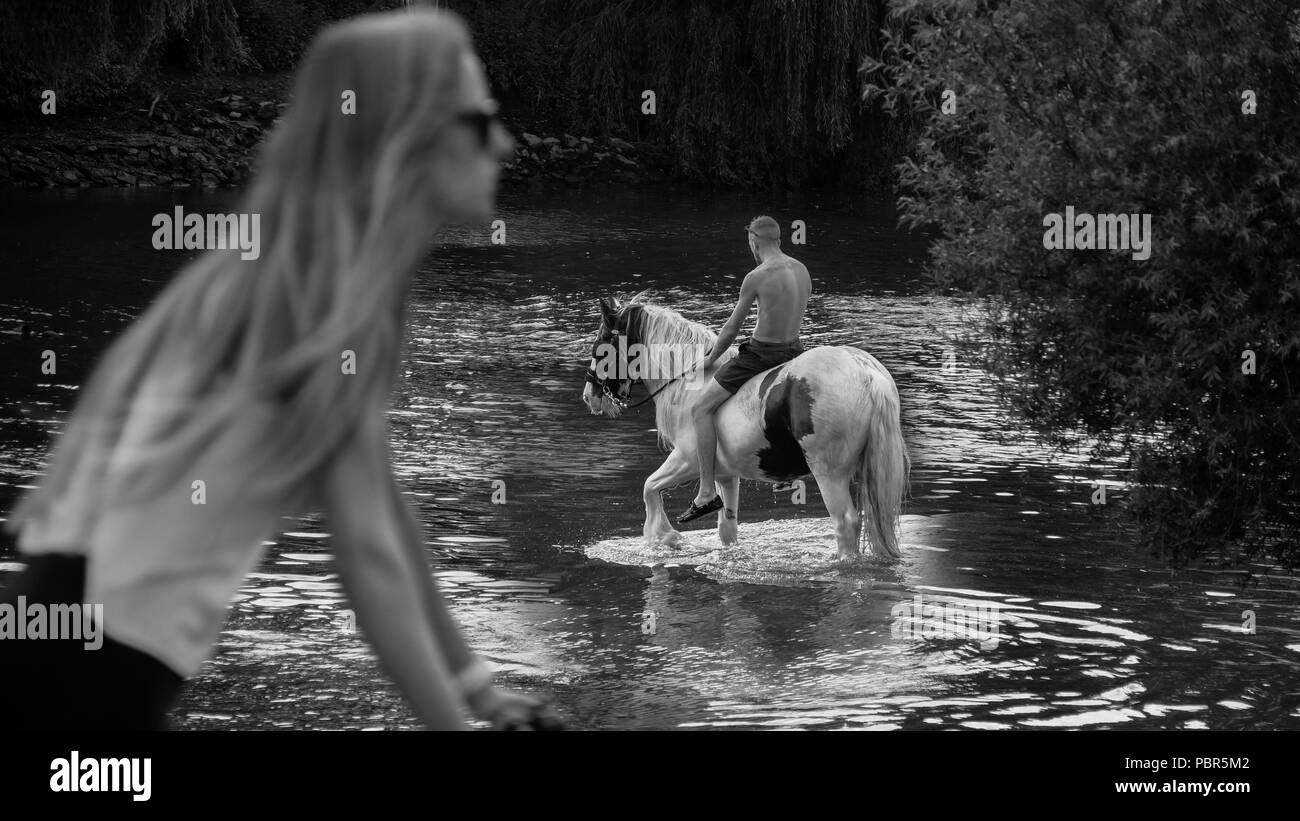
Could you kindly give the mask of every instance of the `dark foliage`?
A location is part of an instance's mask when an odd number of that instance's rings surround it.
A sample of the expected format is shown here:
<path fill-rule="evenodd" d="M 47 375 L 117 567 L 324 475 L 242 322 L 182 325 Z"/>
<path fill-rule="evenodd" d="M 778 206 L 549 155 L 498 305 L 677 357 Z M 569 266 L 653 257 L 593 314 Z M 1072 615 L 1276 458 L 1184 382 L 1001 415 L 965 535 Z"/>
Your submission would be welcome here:
<path fill-rule="evenodd" d="M 999 378 L 1004 396 L 1059 445 L 1087 437 L 1096 455 L 1126 454 L 1133 468 L 1128 505 L 1147 544 L 1178 558 L 1218 549 L 1271 552 L 1295 561 L 1300 530 L 1300 89 L 1300 11 L 1283 0 L 1159 2 L 1155 0 L 1065 0 L 1054 2 L 899 2 L 893 10 L 904 33 L 890 37 L 885 57 L 866 66 L 875 83 L 867 95 L 922 125 L 914 155 L 899 166 L 905 222 L 939 230 L 928 267 L 941 287 L 982 300 L 984 325 L 972 353 Z M 1069 205 L 1086 212 L 1152 214 L 1154 250 L 1144 262 L 1113 251 L 1045 250 L 1043 218 Z M 956 115 L 939 110 L 944 89 L 957 92 Z M 1245 114 L 1243 91 L 1254 91 L 1258 111 Z"/>
<path fill-rule="evenodd" d="M 836 182 L 844 184 L 884 183 L 889 167 L 900 155 L 908 133 L 862 101 L 858 65 L 880 49 L 885 0 L 827 0 L 811 3 L 776 0 L 454 0 L 440 4 L 461 14 L 470 24 L 494 88 L 506 104 L 506 115 L 537 130 L 652 141 L 667 150 L 679 175 L 700 180 L 775 186 Z M 402 5 L 401 0 L 54 0 L 0 5 L 0 107 L 29 118 L 37 111 L 41 89 L 57 88 L 61 103 L 109 95 L 158 65 L 201 72 L 292 69 L 311 38 L 324 24 L 357 13 Z M 643 91 L 655 92 L 656 113 L 642 113 Z"/>

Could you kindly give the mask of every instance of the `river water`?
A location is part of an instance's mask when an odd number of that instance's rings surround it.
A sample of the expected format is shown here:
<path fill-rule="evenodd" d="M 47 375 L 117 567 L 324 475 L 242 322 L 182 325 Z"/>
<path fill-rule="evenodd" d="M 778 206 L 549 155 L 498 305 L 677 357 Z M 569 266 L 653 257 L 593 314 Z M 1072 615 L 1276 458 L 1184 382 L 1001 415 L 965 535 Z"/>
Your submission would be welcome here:
<path fill-rule="evenodd" d="M 888 202 L 835 203 L 655 189 L 637 190 L 504 191 L 500 206 L 507 243 L 494 246 L 487 226 L 445 233 L 420 271 L 412 295 L 406 372 L 395 391 L 392 414 L 395 460 L 426 535 L 430 562 L 469 638 L 510 686 L 551 696 L 570 727 L 586 729 L 757 728 L 1300 728 L 1298 579 L 1268 567 L 1171 570 L 1136 553 L 1092 501 L 1096 481 L 1118 502 L 1124 480 L 1117 467 L 1049 453 L 996 404 L 984 373 L 946 357 L 945 336 L 960 330 L 964 312 L 954 300 L 928 295 L 919 270 L 925 239 L 901 232 Z M 902 561 L 835 566 L 829 525 L 813 482 L 804 503 L 766 483 L 742 482 L 740 547 L 721 551 L 706 524 L 676 553 L 641 546 L 641 481 L 661 463 L 649 405 L 614 420 L 591 416 L 579 400 L 598 298 L 639 293 L 717 328 L 729 313 L 750 260 L 742 227 L 759 211 L 807 223 L 807 243 L 785 248 L 808 265 L 814 280 L 805 344 L 859 344 L 875 355 L 896 379 L 914 471 L 902 529 Z M 89 364 L 191 254 L 151 249 L 152 214 L 230 209 L 231 194 L 99 191 L 3 194 L 3 291 L 0 295 L 0 519 L 21 487 L 38 481 L 49 435 L 59 428 Z M 188 687 L 174 724 L 180 728 L 410 728 L 418 724 L 350 624 L 324 521 L 306 516 L 288 523 L 237 595 L 215 655 Z M 58 350 L 59 376 L 40 376 L 40 352 Z M 669 513 L 685 507 L 694 489 L 684 486 L 668 493 Z M 22 566 L 20 556 L 0 552 L 0 578 Z"/>

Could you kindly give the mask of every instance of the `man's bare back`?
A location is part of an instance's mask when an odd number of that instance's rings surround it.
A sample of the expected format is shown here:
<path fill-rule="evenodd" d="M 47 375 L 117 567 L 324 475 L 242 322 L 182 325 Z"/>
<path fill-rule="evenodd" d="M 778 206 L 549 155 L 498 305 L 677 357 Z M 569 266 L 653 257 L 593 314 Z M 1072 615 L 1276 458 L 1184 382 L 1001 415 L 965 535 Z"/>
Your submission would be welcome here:
<path fill-rule="evenodd" d="M 811 279 L 805 266 L 796 259 L 782 253 L 765 261 L 747 275 L 746 279 L 752 278 L 759 310 L 756 326 L 751 338 L 761 342 L 782 343 L 794 340 L 798 337 L 811 290 Z"/>

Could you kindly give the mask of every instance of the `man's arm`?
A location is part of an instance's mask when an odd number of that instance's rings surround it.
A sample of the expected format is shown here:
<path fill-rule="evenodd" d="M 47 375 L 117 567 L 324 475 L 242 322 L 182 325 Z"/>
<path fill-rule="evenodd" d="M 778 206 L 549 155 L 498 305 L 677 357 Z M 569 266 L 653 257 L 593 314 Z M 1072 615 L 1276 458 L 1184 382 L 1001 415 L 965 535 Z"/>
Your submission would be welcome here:
<path fill-rule="evenodd" d="M 750 272 L 742 282 L 739 300 L 731 315 L 719 333 L 717 341 L 705 362 L 704 367 L 711 366 L 731 345 L 748 315 L 753 304 L 757 298 L 757 291 L 756 272 Z"/>

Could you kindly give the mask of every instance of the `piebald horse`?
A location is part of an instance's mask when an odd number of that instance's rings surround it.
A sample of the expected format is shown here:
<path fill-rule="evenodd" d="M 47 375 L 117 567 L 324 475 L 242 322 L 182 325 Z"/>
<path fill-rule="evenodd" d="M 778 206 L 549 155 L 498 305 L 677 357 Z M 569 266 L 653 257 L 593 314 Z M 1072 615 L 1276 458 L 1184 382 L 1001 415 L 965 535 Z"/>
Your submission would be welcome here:
<path fill-rule="evenodd" d="M 739 479 L 785 483 L 811 474 L 815 478 L 835 529 L 839 560 L 857 558 L 864 534 L 878 558 L 898 558 L 897 524 L 911 466 L 900 428 L 900 402 L 892 376 L 872 355 L 852 346 L 814 347 L 789 362 L 756 375 L 716 410 L 717 448 L 717 489 L 725 504 L 718 516 L 718 534 L 724 546 L 736 543 Z M 582 399 L 594 415 L 618 416 L 636 380 L 644 382 L 655 404 L 656 427 L 662 444 L 672 448 L 665 462 L 644 482 L 644 536 L 650 544 L 677 545 L 682 538 L 665 515 L 661 491 L 698 477 L 695 437 L 691 416 L 692 402 L 719 366 L 736 354 L 729 350 L 709 369 L 697 367 L 716 341 L 715 333 L 669 309 L 636 300 L 626 304 L 601 299 L 601 318 Z M 851 483 L 859 485 L 855 499 Z"/>

